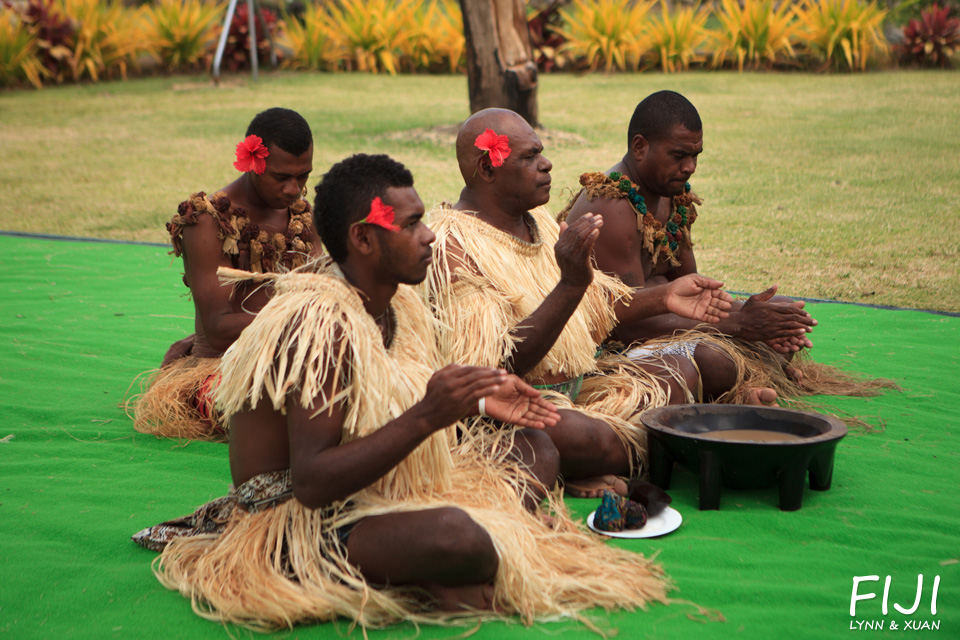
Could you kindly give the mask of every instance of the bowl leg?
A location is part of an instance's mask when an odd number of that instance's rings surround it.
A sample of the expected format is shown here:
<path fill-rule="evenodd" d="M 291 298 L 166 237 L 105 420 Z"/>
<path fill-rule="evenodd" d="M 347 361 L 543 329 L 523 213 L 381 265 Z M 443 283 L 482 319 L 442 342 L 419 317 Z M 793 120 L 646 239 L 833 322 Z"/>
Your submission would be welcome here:
<path fill-rule="evenodd" d="M 812 490 L 823 491 L 830 489 L 832 483 L 833 467 L 834 469 L 835 446 L 826 450 L 819 452 L 812 458 L 810 468 L 810 487 Z"/>
<path fill-rule="evenodd" d="M 648 440 L 648 453 L 650 477 L 650 482 L 663 490 L 669 489 L 674 464 L 674 460 L 664 446 L 656 436 L 649 435 Z"/>
<path fill-rule="evenodd" d="M 786 462 L 779 472 L 779 508 L 784 511 L 794 511 L 801 509 L 805 481 L 810 460 L 805 457 L 798 457 Z"/>
<path fill-rule="evenodd" d="M 714 451 L 701 450 L 699 456 L 699 510 L 719 510 L 722 484 L 722 470 L 720 458 Z"/>

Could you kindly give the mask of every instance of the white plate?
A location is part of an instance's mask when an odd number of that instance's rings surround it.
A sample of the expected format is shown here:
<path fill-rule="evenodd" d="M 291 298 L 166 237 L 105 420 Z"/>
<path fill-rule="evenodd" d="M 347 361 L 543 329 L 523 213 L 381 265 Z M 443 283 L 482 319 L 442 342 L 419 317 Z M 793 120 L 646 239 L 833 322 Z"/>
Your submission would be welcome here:
<path fill-rule="evenodd" d="M 664 511 L 654 517 L 650 517 L 643 528 L 619 531 L 603 531 L 596 528 L 594 524 L 595 511 L 588 516 L 587 523 L 590 529 L 603 535 L 619 538 L 652 538 L 667 534 L 677 529 L 682 522 L 682 516 L 677 510 L 671 507 L 666 507 Z"/>

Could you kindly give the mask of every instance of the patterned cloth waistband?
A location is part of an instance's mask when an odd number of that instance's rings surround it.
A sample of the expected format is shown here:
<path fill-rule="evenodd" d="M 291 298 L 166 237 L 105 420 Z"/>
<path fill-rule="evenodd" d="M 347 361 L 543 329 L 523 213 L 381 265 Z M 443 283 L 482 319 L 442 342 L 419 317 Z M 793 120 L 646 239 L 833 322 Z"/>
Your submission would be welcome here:
<path fill-rule="evenodd" d="M 256 513 L 277 506 L 293 497 L 293 489 L 291 471 L 287 470 L 269 472 L 257 475 L 243 483 L 232 492 L 236 496 L 237 504 L 251 513 Z"/>
<path fill-rule="evenodd" d="M 243 483 L 235 489 L 231 489 L 229 495 L 209 502 L 199 507 L 191 514 L 155 525 L 142 530 L 132 536 L 132 540 L 143 547 L 156 551 L 162 551 L 173 539 L 200 535 L 221 534 L 234 511 L 238 506 L 250 513 L 256 513 L 270 509 L 293 498 L 291 473 L 289 469 L 260 474 Z"/>
<path fill-rule="evenodd" d="M 584 374 L 569 380 L 557 383 L 545 385 L 533 385 L 536 389 L 556 392 L 567 397 L 571 402 L 575 401 L 581 390 L 584 378 Z"/>

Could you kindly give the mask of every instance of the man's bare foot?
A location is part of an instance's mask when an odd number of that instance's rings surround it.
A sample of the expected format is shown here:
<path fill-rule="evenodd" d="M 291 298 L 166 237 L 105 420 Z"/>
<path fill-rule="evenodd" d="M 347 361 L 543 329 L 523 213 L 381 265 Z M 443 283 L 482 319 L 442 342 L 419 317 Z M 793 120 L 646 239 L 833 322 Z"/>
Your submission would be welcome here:
<path fill-rule="evenodd" d="M 775 404 L 778 396 L 775 390 L 771 388 L 766 388 L 756 387 L 748 390 L 746 399 L 746 403 L 750 405 L 766 406 L 770 406 Z"/>
<path fill-rule="evenodd" d="M 803 382 L 804 376 L 802 370 L 797 367 L 790 366 L 785 364 L 783 367 L 784 374 L 792 381 L 799 386 L 803 388 Z"/>
<path fill-rule="evenodd" d="M 612 490 L 622 496 L 626 496 L 628 491 L 626 479 L 610 474 L 589 478 L 578 479 L 574 481 L 564 481 L 564 489 L 566 493 L 572 496 L 582 498 L 598 498 L 602 496 L 604 490 Z"/>

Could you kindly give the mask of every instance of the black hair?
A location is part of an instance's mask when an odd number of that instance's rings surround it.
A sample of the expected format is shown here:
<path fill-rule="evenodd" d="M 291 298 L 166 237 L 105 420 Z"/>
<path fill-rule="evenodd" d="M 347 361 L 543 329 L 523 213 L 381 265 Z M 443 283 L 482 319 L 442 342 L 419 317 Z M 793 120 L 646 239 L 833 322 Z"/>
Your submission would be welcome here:
<path fill-rule="evenodd" d="M 311 129 L 305 119 L 298 113 L 290 109 L 275 107 L 257 114 L 248 126 L 246 136 L 256 135 L 261 138 L 266 148 L 273 144 L 282 150 L 295 156 L 300 156 L 310 148 L 313 142 Z"/>
<path fill-rule="evenodd" d="M 347 234 L 351 224 L 362 219 L 369 213 L 371 203 L 375 197 L 383 197 L 388 187 L 413 187 L 413 177 L 410 171 L 402 164 L 383 154 L 374 155 L 356 154 L 332 166 L 315 187 L 315 197 L 313 214 L 315 227 L 331 258 L 340 264 L 347 259 Z"/>
<path fill-rule="evenodd" d="M 633 144 L 633 140 L 638 134 L 644 136 L 648 142 L 655 142 L 668 135 L 675 125 L 679 124 L 692 132 L 702 131 L 702 123 L 696 108 L 689 100 L 680 94 L 669 90 L 665 90 L 651 94 L 639 103 L 636 107 L 628 127 L 628 147 Z"/>

